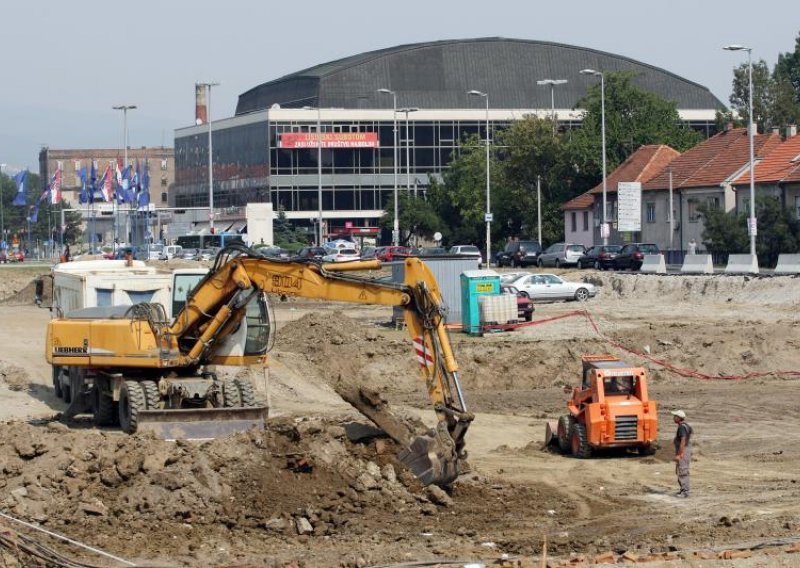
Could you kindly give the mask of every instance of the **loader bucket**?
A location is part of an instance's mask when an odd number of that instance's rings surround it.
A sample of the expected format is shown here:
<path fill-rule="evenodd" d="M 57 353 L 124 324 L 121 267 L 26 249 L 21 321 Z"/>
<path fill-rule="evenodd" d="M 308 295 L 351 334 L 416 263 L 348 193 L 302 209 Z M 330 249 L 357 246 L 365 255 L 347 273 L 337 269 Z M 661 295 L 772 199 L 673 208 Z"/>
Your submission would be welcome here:
<path fill-rule="evenodd" d="M 261 429 L 265 428 L 268 415 L 268 407 L 264 406 L 254 407 L 220 408 L 143 410 L 138 413 L 138 425 L 137 432 L 152 432 L 158 438 L 165 440 L 206 440 L 225 436 L 229 434 L 248 430 L 254 427 Z"/>
<path fill-rule="evenodd" d="M 426 486 L 432 484 L 440 486 L 447 486 L 454 482 L 459 474 L 459 465 L 452 439 L 447 433 L 443 435 L 438 431 L 433 431 L 432 433 L 414 438 L 409 446 L 398 454 L 398 459 Z"/>
<path fill-rule="evenodd" d="M 545 438 L 544 443 L 546 447 L 557 444 L 558 440 L 557 431 L 558 426 L 557 422 L 552 422 L 548 421 L 546 424 L 545 434 Z"/>

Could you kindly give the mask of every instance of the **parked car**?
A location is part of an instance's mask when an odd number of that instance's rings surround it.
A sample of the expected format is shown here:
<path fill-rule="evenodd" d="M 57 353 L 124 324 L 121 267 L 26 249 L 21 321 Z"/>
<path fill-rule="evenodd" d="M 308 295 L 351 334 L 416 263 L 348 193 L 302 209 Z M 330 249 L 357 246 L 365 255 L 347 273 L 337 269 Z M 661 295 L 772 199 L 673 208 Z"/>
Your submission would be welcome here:
<path fill-rule="evenodd" d="M 584 245 L 567 243 L 555 243 L 538 256 L 537 265 L 540 267 L 552 266 L 558 268 L 565 266 L 577 264 L 578 259 L 584 254 L 585 250 Z"/>
<path fill-rule="evenodd" d="M 482 256 L 480 251 L 477 246 L 471 245 L 455 245 L 450 248 L 449 253 L 450 255 L 467 257 L 472 258 L 478 258 L 479 264 L 483 262 Z"/>
<path fill-rule="evenodd" d="M 411 256 L 411 248 L 404 246 L 385 246 L 376 249 L 375 257 L 382 261 L 390 262 L 399 258 L 405 258 Z"/>
<path fill-rule="evenodd" d="M 542 250 L 540 243 L 530 240 L 516 240 L 507 242 L 503 251 L 497 254 L 496 259 L 498 266 L 523 267 L 530 265 L 536 265 Z"/>
<path fill-rule="evenodd" d="M 272 257 L 285 259 L 290 257 L 288 252 L 280 247 L 276 246 L 267 246 L 257 249 L 262 256 Z"/>
<path fill-rule="evenodd" d="M 181 245 L 165 245 L 162 249 L 159 256 L 159 260 L 169 260 L 173 258 L 183 258 L 183 249 Z"/>
<path fill-rule="evenodd" d="M 160 260 L 164 246 L 163 244 L 158 244 L 154 243 L 147 246 L 147 260 Z"/>
<path fill-rule="evenodd" d="M 344 262 L 361 260 L 358 251 L 354 248 L 339 248 L 326 255 L 321 259 L 325 262 Z"/>
<path fill-rule="evenodd" d="M 303 259 L 320 259 L 328 253 L 323 247 L 313 246 L 303 247 L 298 253 L 297 256 Z"/>
<path fill-rule="evenodd" d="M 644 259 L 644 255 L 651 255 L 660 254 L 660 251 L 656 244 L 650 243 L 630 243 L 623 246 L 613 261 L 613 267 L 616 271 L 625 269 L 638 270 L 640 269 Z"/>
<path fill-rule="evenodd" d="M 204 249 L 199 249 L 195 257 L 195 260 L 202 261 L 209 261 L 213 259 L 216 255 L 217 251 L 213 249 L 208 248 Z"/>
<path fill-rule="evenodd" d="M 534 301 L 546 301 L 571 300 L 584 301 L 596 295 L 597 290 L 594 285 L 587 283 L 568 282 L 553 274 L 527 274 L 507 284 L 515 287 Z"/>
<path fill-rule="evenodd" d="M 500 278 L 501 284 L 507 284 L 515 280 L 516 280 L 522 276 L 532 274 L 529 272 L 509 272 L 505 273 L 500 273 Z"/>
<path fill-rule="evenodd" d="M 377 248 L 373 246 L 369 246 L 362 248 L 361 255 L 361 260 L 371 260 L 376 258 Z"/>
<path fill-rule="evenodd" d="M 616 258 L 622 247 L 621 245 L 597 245 L 588 249 L 577 261 L 577 266 L 579 269 L 589 267 L 601 270 L 605 270 L 612 267 L 614 258 Z"/>
<path fill-rule="evenodd" d="M 199 249 L 191 248 L 187 249 L 183 249 L 180 258 L 184 259 L 185 260 L 195 260 L 195 258 L 198 253 Z"/>
<path fill-rule="evenodd" d="M 527 295 L 520 292 L 516 287 L 511 285 L 501 284 L 501 291 L 505 294 L 512 294 L 516 296 L 518 312 L 518 317 L 528 322 L 532 321 L 533 313 L 535 308 L 532 300 Z"/>
<path fill-rule="evenodd" d="M 443 247 L 419 247 L 412 250 L 412 255 L 415 256 L 425 257 L 440 256 L 445 256 L 449 254 L 448 248 Z"/>

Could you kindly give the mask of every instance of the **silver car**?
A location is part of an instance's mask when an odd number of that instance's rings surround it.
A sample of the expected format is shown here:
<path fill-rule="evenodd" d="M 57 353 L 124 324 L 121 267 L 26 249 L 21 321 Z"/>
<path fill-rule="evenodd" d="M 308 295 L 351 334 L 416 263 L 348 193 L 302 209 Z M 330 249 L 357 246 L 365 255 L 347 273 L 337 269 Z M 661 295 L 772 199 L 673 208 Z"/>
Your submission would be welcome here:
<path fill-rule="evenodd" d="M 584 301 L 596 295 L 597 291 L 595 286 L 588 283 L 568 282 L 553 274 L 528 274 L 517 279 L 507 284 L 515 287 L 520 291 L 535 301 L 550 301 L 569 300 Z"/>
<path fill-rule="evenodd" d="M 537 263 L 539 267 L 552 266 L 558 268 L 569 265 L 576 265 L 579 258 L 585 253 L 585 249 L 584 245 L 567 243 L 557 243 L 552 245 L 539 256 Z"/>

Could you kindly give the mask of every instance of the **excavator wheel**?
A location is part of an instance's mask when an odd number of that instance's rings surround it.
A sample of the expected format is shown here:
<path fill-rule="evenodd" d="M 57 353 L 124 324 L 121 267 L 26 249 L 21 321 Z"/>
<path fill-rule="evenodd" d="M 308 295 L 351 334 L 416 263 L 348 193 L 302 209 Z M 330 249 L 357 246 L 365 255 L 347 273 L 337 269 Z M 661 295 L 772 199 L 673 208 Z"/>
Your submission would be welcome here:
<path fill-rule="evenodd" d="M 241 407 L 256 407 L 257 405 L 255 390 L 253 386 L 250 382 L 243 379 L 234 379 L 234 382 L 238 388 L 240 395 Z"/>
<path fill-rule="evenodd" d="M 156 382 L 149 380 L 139 382 L 144 393 L 146 408 L 148 410 L 157 410 L 161 408 L 161 396 Z"/>
<path fill-rule="evenodd" d="M 138 427 L 138 415 L 140 411 L 146 409 L 146 405 L 144 392 L 140 385 L 137 381 L 129 380 L 125 380 L 120 390 L 119 401 L 119 420 L 121 428 L 124 432 L 131 434 L 135 433 Z"/>
<path fill-rule="evenodd" d="M 560 451 L 565 454 L 570 451 L 570 432 L 574 419 L 568 415 L 563 415 L 558 419 L 557 434 L 557 443 Z"/>
<path fill-rule="evenodd" d="M 578 422 L 574 422 L 571 429 L 570 444 L 571 442 L 571 452 L 574 457 L 582 459 L 590 458 L 592 451 L 588 443 L 585 425 Z"/>
<path fill-rule="evenodd" d="M 638 447 L 638 451 L 639 455 L 644 456 L 651 456 L 655 454 L 657 450 L 657 446 L 653 443 L 654 444 L 648 444 L 642 445 Z"/>
<path fill-rule="evenodd" d="M 92 389 L 92 399 L 93 421 L 96 426 L 109 426 L 114 424 L 119 414 L 112 397 L 101 391 L 99 385 L 95 385 Z"/>
<path fill-rule="evenodd" d="M 61 371 L 59 366 L 52 366 L 52 379 L 54 391 L 55 396 L 59 399 L 63 397 L 62 385 L 61 384 L 60 375 Z"/>
<path fill-rule="evenodd" d="M 222 382 L 223 388 L 223 403 L 225 408 L 235 408 L 243 406 L 242 403 L 242 399 L 239 387 L 236 380 L 228 379 Z"/>

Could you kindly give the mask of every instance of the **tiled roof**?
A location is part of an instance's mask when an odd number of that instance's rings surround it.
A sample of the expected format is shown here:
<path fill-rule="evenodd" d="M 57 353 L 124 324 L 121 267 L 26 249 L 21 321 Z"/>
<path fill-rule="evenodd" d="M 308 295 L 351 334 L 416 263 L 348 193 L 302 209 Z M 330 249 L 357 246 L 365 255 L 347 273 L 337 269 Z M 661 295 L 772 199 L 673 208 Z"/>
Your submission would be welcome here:
<path fill-rule="evenodd" d="M 719 186 L 738 172 L 749 163 L 749 142 L 746 128 L 738 128 L 721 132 L 687 151 L 671 162 L 669 169 L 663 169 L 660 174 L 653 178 L 644 185 L 643 190 L 667 189 L 669 185 L 669 170 L 672 170 L 673 188 L 696 188 Z M 754 136 L 754 152 L 756 157 L 767 155 L 782 142 L 777 134 L 762 134 Z"/>
<path fill-rule="evenodd" d="M 754 170 L 756 183 L 791 181 L 800 181 L 800 136 L 794 136 L 781 143 L 756 163 Z M 749 167 L 734 181 L 735 185 L 749 184 L 750 176 Z"/>
<path fill-rule="evenodd" d="M 680 153 L 667 145 L 646 145 L 639 148 L 608 176 L 606 181 L 607 193 L 616 193 L 618 182 L 640 182 L 644 184 L 662 172 L 665 167 L 680 157 Z M 602 193 L 602 182 L 588 192 L 594 194 Z"/>
<path fill-rule="evenodd" d="M 587 209 L 591 208 L 594 202 L 594 198 L 591 191 L 582 194 L 570 200 L 561 206 L 562 210 Z"/>

